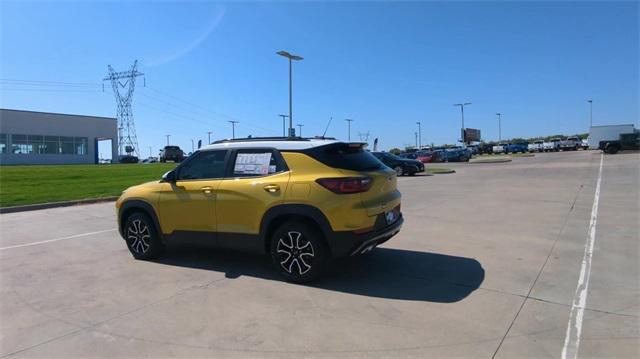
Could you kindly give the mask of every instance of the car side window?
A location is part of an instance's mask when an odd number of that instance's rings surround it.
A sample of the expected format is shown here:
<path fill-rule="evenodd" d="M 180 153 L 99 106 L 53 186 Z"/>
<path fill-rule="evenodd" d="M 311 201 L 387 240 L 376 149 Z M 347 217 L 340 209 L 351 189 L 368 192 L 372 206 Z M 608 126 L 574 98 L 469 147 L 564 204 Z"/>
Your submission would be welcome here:
<path fill-rule="evenodd" d="M 289 170 L 288 169 L 282 157 L 278 152 L 270 149 L 246 149 L 242 150 L 237 150 L 232 160 L 231 173 L 231 177 L 242 177 L 265 176 Z"/>
<path fill-rule="evenodd" d="M 212 151 L 201 151 L 198 155 L 187 162 L 180 168 L 178 175 L 177 180 L 193 180 L 204 179 L 223 178 L 225 171 L 225 160 L 228 150 L 214 150 Z"/>

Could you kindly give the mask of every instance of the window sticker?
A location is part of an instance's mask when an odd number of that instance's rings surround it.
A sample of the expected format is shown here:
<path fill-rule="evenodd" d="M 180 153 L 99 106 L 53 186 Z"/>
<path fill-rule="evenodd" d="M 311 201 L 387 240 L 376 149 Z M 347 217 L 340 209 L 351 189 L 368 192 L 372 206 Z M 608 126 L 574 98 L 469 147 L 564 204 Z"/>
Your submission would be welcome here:
<path fill-rule="evenodd" d="M 266 175 L 269 173 L 271 157 L 272 153 L 268 152 L 269 153 L 239 153 L 236 159 L 234 169 L 234 174 L 255 175 Z"/>

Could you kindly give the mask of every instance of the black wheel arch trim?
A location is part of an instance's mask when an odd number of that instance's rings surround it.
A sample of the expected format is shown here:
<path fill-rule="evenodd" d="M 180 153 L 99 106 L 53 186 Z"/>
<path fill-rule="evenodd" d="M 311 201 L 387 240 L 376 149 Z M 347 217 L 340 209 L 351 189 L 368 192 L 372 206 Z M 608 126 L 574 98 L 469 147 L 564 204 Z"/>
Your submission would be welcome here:
<path fill-rule="evenodd" d="M 314 222 L 321 230 L 325 238 L 329 238 L 333 234 L 333 230 L 328 220 L 321 210 L 313 206 L 304 204 L 282 204 L 269 208 L 262 219 L 260 227 L 260 237 L 264 240 L 265 247 L 269 240 L 267 236 L 270 225 L 279 218 L 290 215 L 305 217 Z"/>
<path fill-rule="evenodd" d="M 121 204 L 119 209 L 118 216 L 118 221 L 119 223 L 118 228 L 121 236 L 123 236 L 124 231 L 124 227 L 126 219 L 124 215 L 131 210 L 141 211 L 148 215 L 152 220 L 156 230 L 157 235 L 158 235 L 164 244 L 165 239 L 163 235 L 157 215 L 152 205 L 147 202 L 143 200 L 129 200 Z"/>

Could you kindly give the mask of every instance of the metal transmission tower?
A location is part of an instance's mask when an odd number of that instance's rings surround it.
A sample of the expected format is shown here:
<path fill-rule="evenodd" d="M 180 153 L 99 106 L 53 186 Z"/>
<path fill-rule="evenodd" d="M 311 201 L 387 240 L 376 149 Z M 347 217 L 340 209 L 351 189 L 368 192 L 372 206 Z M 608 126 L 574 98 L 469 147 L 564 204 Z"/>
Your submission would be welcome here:
<path fill-rule="evenodd" d="M 112 86 L 117 105 L 118 133 L 119 155 L 129 155 L 133 153 L 135 156 L 139 156 L 139 152 L 135 127 L 131 106 L 132 102 L 132 97 L 135 86 L 135 78 L 144 74 L 137 71 L 137 59 L 129 71 L 116 72 L 111 65 L 108 65 L 108 76 L 102 81 L 111 81 Z"/>

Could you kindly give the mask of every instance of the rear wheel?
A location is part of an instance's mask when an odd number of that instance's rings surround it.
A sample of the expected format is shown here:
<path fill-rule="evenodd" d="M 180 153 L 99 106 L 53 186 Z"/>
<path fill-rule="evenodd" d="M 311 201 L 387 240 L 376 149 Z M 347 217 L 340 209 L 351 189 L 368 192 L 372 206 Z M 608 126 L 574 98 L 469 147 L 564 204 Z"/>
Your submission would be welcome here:
<path fill-rule="evenodd" d="M 155 227 L 149 216 L 141 212 L 136 212 L 127 217 L 123 231 L 124 236 L 127 246 L 134 258 L 146 260 L 156 258 L 164 252 L 165 248 L 159 237 Z"/>
<path fill-rule="evenodd" d="M 277 270 L 289 281 L 296 283 L 303 283 L 311 281 L 317 278 L 323 272 L 327 262 L 329 253 L 325 243 L 318 233 L 318 230 L 302 222 L 286 222 L 276 229 L 271 239 L 270 250 L 273 263 Z"/>
<path fill-rule="evenodd" d="M 396 166 L 394 169 L 397 175 L 398 176 L 402 176 L 404 173 L 404 171 L 402 167 L 400 166 Z"/>

